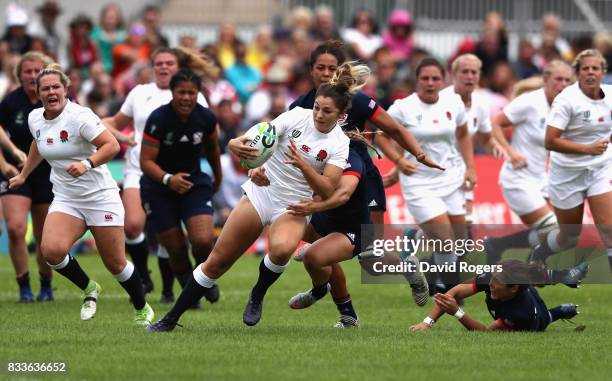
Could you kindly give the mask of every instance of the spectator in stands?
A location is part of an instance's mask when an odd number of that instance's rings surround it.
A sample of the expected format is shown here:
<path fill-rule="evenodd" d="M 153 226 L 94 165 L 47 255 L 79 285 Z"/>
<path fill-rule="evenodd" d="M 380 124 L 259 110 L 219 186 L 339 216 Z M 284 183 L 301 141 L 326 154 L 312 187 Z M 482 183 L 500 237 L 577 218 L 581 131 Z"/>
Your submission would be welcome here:
<path fill-rule="evenodd" d="M 56 23 L 59 15 L 63 13 L 56 0 L 47 0 L 42 5 L 37 8 L 37 11 L 39 18 L 31 23 L 28 29 L 31 35 L 42 39 L 50 56 L 63 65 L 67 64 L 66 50 L 65 52 L 66 44 L 65 37 L 62 32 L 58 31 Z"/>
<path fill-rule="evenodd" d="M 10 53 L 23 55 L 24 54 L 31 49 L 32 37 L 27 33 L 26 28 L 28 21 L 28 16 L 25 10 L 15 4 L 9 4 L 6 10 L 6 19 L 5 17 L 6 32 L 0 41 L 6 41 L 8 44 Z"/>
<path fill-rule="evenodd" d="M 89 34 L 93 27 L 93 23 L 89 17 L 83 14 L 76 15 L 70 23 L 70 38 L 69 55 L 71 66 L 81 70 L 84 77 L 89 77 L 89 67 L 95 62 L 99 61 L 99 57 L 97 48 L 93 41 L 90 39 Z"/>
<path fill-rule="evenodd" d="M 145 37 L 146 33 L 146 28 L 142 23 L 138 22 L 132 24 L 128 31 L 128 36 L 126 41 L 115 46 L 112 51 L 113 61 L 113 67 L 112 74 L 113 78 L 117 78 L 135 63 L 140 62 L 148 62 L 152 50 L 151 46 L 147 41 Z"/>
<path fill-rule="evenodd" d="M 221 76 L 221 70 L 219 70 L 216 76 L 207 76 L 204 80 L 204 89 L 206 90 L 206 94 L 211 106 L 213 108 L 219 105 L 224 100 L 229 100 L 236 107 L 241 108 L 237 92 L 233 85 Z M 218 62 L 216 66 L 220 69 Z"/>
<path fill-rule="evenodd" d="M 382 45 L 383 41 L 379 33 L 379 28 L 374 15 L 369 9 L 362 8 L 356 11 L 350 26 L 342 32 L 342 38 L 352 49 L 354 51 L 357 58 L 364 61 L 369 61 L 373 53 Z"/>
<path fill-rule="evenodd" d="M 258 30 L 254 40 L 247 48 L 246 62 L 254 67 L 261 72 L 267 69 L 268 65 L 270 64 L 272 48 L 273 48 L 272 31 L 271 27 L 268 25 L 263 25 Z"/>
<path fill-rule="evenodd" d="M 593 39 L 594 48 L 598 50 L 603 56 L 607 62 L 612 62 L 612 34 L 605 32 L 597 33 Z M 607 68 L 607 71 L 603 80 L 602 79 L 602 83 L 607 84 L 612 84 L 612 65 Z"/>
<path fill-rule="evenodd" d="M 308 8 L 304 6 L 299 6 L 292 9 L 290 16 L 290 29 L 294 30 L 299 29 L 303 30 L 307 32 L 310 31 L 313 25 L 313 12 Z"/>
<path fill-rule="evenodd" d="M 525 79 L 535 75 L 539 75 L 541 72 L 540 67 L 536 63 L 536 50 L 532 42 L 526 39 L 522 39 L 519 44 L 518 54 L 518 58 L 514 63 L 513 61 L 512 67 L 519 79 Z"/>
<path fill-rule="evenodd" d="M 283 96 L 286 101 L 284 107 L 284 111 L 288 109 L 293 100 L 289 95 L 287 85 L 289 78 L 289 74 L 286 69 L 279 65 L 275 64 L 270 69 L 266 75 L 264 83 L 249 99 L 246 105 L 245 112 L 246 125 L 251 126 L 261 121 L 269 112 L 272 106 L 273 100 L 276 96 Z"/>
<path fill-rule="evenodd" d="M 2 63 L 3 74 L 0 78 L 0 98 L 4 98 L 5 95 L 19 87 L 19 82 L 15 74 L 15 67 L 16 67 L 21 56 L 8 53 L 8 45 L 4 42 L 0 42 L 0 51 L 5 51 L 4 56 Z"/>
<path fill-rule="evenodd" d="M 242 131 L 241 124 L 241 113 L 234 107 L 234 103 L 230 100 L 225 99 L 220 102 L 214 110 L 217 117 L 219 128 L 219 134 L 218 136 L 221 153 L 225 153 L 228 142 L 239 135 Z"/>
<path fill-rule="evenodd" d="M 66 70 L 66 74 L 70 80 L 70 84 L 67 88 L 67 95 L 69 99 L 75 103 L 83 105 L 86 102 L 81 90 L 82 88 L 82 81 L 81 70 L 75 67 L 71 67 Z"/>
<path fill-rule="evenodd" d="M 386 47 L 381 47 L 373 54 L 373 64 L 374 75 L 377 81 L 375 91 L 374 98 L 382 108 L 383 107 L 386 111 L 393 102 L 391 99 L 391 92 L 394 85 L 397 81 L 396 75 L 397 71 L 397 63 L 390 49 Z"/>
<path fill-rule="evenodd" d="M 246 46 L 242 41 L 238 40 L 234 45 L 235 63 L 225 70 L 225 76 L 227 79 L 236 89 L 241 102 L 246 103 L 255 90 L 258 88 L 262 80 L 262 74 L 254 67 L 247 64 L 245 60 L 246 54 Z"/>
<path fill-rule="evenodd" d="M 387 21 L 388 25 L 388 30 L 383 35 L 384 46 L 388 48 L 395 57 L 398 63 L 408 59 L 411 55 L 414 47 L 413 34 L 413 23 L 411 15 L 407 10 L 401 9 L 395 9 L 389 16 Z"/>
<path fill-rule="evenodd" d="M 315 10 L 315 20 L 313 26 L 310 31 L 311 37 L 314 41 L 312 42 L 320 42 L 328 40 L 340 40 L 340 35 L 334 19 L 334 13 L 332 8 L 326 5 L 320 5 Z"/>
<path fill-rule="evenodd" d="M 567 40 L 560 36 L 561 24 L 560 18 L 555 13 L 547 13 L 541 17 L 541 31 L 540 35 L 536 36 L 532 39 L 534 46 L 541 49 L 546 41 L 554 46 L 561 56 L 560 58 L 570 61 L 572 60 L 574 55 L 571 47 Z"/>
<path fill-rule="evenodd" d="M 217 57 L 220 63 L 222 69 L 226 69 L 233 65 L 235 61 L 234 46 L 238 39 L 236 35 L 236 31 L 234 25 L 230 23 L 224 23 L 219 26 L 218 36 L 216 44 L 217 53 Z"/>
<path fill-rule="evenodd" d="M 481 39 L 477 42 L 474 53 L 482 62 L 482 76 L 485 81 L 490 76 L 494 65 L 499 62 L 508 62 L 508 34 L 502 17 L 496 12 L 490 12 L 485 18 Z"/>
<path fill-rule="evenodd" d="M 517 80 L 516 75 L 508 62 L 498 62 L 492 69 L 489 79 L 485 82 L 487 86 L 480 89 L 479 90 L 489 102 L 490 108 L 490 115 L 493 117 L 497 115 L 508 104 L 510 99 L 511 99 L 513 87 Z"/>
<path fill-rule="evenodd" d="M 142 18 L 146 31 L 146 39 L 152 50 L 156 49 L 160 47 L 169 47 L 168 39 L 161 33 L 160 26 L 160 17 L 161 15 L 160 8 L 154 5 L 150 5 L 144 8 Z"/>
<path fill-rule="evenodd" d="M 179 38 L 179 46 L 192 51 L 196 52 L 198 51 L 197 44 L 197 38 L 195 35 L 191 34 L 182 34 Z"/>
<path fill-rule="evenodd" d="M 115 3 L 109 3 L 102 8 L 100 15 L 99 25 L 95 26 L 91 33 L 91 38 L 98 46 L 100 58 L 106 72 L 110 74 L 113 70 L 113 58 L 112 51 L 115 46 L 125 41 L 127 37 L 125 29 L 125 25 L 120 7 Z"/>

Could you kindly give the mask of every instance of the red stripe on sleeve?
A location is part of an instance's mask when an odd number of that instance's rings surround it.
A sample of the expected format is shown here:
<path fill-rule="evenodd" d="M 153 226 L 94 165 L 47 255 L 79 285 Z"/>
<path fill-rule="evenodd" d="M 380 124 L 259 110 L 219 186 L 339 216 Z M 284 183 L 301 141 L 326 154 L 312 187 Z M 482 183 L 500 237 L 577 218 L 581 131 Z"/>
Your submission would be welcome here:
<path fill-rule="evenodd" d="M 476 277 L 474 277 L 472 281 L 472 289 L 474 293 L 478 293 L 479 292 L 476 280 Z"/>
<path fill-rule="evenodd" d="M 344 173 L 343 171 L 343 176 L 346 175 L 351 175 L 356 177 L 360 179 L 361 178 L 361 174 L 355 171 L 345 171 Z"/>
<path fill-rule="evenodd" d="M 143 138 L 155 143 L 159 144 L 160 142 L 159 140 L 145 133 L 143 133 Z"/>
<path fill-rule="evenodd" d="M 381 105 L 377 105 L 377 108 L 370 118 L 369 120 L 372 121 L 374 121 L 378 115 L 382 112 L 382 107 L 379 106 Z"/>
<path fill-rule="evenodd" d="M 512 328 L 508 326 L 504 323 L 503 319 L 497 319 L 496 321 L 499 327 L 506 330 L 511 330 Z"/>

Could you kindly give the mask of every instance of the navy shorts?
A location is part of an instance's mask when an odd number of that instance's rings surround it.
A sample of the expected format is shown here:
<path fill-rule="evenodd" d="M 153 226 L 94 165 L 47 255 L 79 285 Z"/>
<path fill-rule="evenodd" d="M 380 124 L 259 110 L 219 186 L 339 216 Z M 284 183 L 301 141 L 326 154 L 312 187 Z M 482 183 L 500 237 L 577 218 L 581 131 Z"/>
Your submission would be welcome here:
<path fill-rule="evenodd" d="M 367 246 L 366 240 L 362 240 L 361 225 L 351 226 L 353 224 L 338 224 L 330 221 L 318 213 L 313 214 L 310 222 L 317 234 L 323 237 L 335 232 L 345 235 L 353 245 L 353 257 L 362 252 L 362 242 Z M 363 223 L 366 224 L 371 224 L 370 220 Z"/>
<path fill-rule="evenodd" d="M 147 215 L 147 220 L 154 232 L 158 233 L 166 231 L 173 228 L 181 226 L 181 221 L 185 222 L 194 216 L 201 215 L 213 215 L 212 199 L 213 193 L 211 184 L 200 184 L 196 185 L 187 192 L 181 195 L 171 190 L 166 186 L 152 182 L 143 176 L 141 180 L 141 196 L 143 207 Z"/>
<path fill-rule="evenodd" d="M 49 204 L 52 202 L 54 197 L 52 188 L 52 184 L 48 178 L 41 178 L 37 176 L 29 176 L 21 187 L 13 190 L 8 189 L 8 180 L 4 176 L 0 175 L 0 196 L 11 195 L 18 195 L 30 198 L 32 200 L 32 204 Z"/>
<path fill-rule="evenodd" d="M 370 162 L 365 164 L 366 168 L 366 187 L 369 211 L 386 211 L 386 197 L 382 177 L 377 167 L 376 167 L 371 160 Z"/>

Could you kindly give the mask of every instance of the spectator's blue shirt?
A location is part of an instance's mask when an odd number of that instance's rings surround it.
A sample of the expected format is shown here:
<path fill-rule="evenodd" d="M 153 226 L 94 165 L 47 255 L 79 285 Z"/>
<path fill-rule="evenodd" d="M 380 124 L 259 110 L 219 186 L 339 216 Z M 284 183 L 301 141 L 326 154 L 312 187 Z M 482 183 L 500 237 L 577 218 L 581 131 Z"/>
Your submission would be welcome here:
<path fill-rule="evenodd" d="M 262 76 L 256 68 L 246 64 L 235 63 L 225 70 L 225 78 L 235 87 L 240 98 L 241 102 L 245 103 L 249 98 L 258 88 L 262 80 Z"/>

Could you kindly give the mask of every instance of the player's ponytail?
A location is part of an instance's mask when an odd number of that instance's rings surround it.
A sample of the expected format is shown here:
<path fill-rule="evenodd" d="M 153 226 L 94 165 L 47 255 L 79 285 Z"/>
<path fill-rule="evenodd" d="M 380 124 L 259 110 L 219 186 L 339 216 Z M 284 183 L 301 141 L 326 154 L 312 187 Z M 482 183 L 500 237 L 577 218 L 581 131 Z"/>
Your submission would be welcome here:
<path fill-rule="evenodd" d="M 317 91 L 316 97 L 323 96 L 332 98 L 341 112 L 345 111 L 350 107 L 352 96 L 360 90 L 366 84 L 371 72 L 369 68 L 365 65 L 354 62 L 349 62 L 343 64 L 337 68 L 331 80 L 327 83 L 322 84 Z"/>
<path fill-rule="evenodd" d="M 510 287 L 518 284 L 520 289 L 524 289 L 534 284 L 546 284 L 546 274 L 545 269 L 541 265 L 533 263 L 527 263 L 513 259 L 511 260 L 504 260 L 497 263 L 503 268 L 497 275 L 500 282 Z"/>

